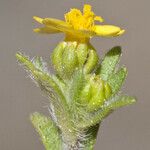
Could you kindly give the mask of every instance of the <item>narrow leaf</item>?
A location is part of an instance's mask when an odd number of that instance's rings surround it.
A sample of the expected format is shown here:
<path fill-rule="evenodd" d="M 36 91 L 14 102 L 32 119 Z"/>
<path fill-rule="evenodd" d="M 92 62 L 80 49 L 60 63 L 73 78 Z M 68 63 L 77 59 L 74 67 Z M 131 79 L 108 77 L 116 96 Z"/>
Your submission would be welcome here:
<path fill-rule="evenodd" d="M 99 127 L 99 124 L 97 124 L 89 128 L 87 132 L 86 131 L 87 136 L 84 143 L 83 144 L 84 146 L 83 150 L 93 150 L 94 148 L 95 142 L 96 144 L 96 139 Z"/>
<path fill-rule="evenodd" d="M 63 101 L 65 105 L 67 105 L 65 99 L 65 98 L 61 90 L 54 80 L 53 81 L 53 77 L 48 74 L 48 72 L 46 72 L 45 64 L 43 63 L 41 58 L 36 57 L 33 61 L 34 62 L 30 61 L 30 59 L 28 57 L 23 55 L 19 53 L 18 54 L 17 52 L 16 57 L 20 63 L 21 63 L 25 66 L 28 71 L 30 71 L 34 78 L 37 82 L 41 88 L 43 88 L 48 91 L 50 91 L 50 89 L 54 90 L 54 92 L 56 92 L 60 97 Z"/>
<path fill-rule="evenodd" d="M 38 56 L 34 58 L 33 61 L 34 66 L 41 71 L 42 71 L 46 72 L 47 70 L 46 63 L 43 62 L 42 57 L 38 57 Z"/>
<path fill-rule="evenodd" d="M 71 102 L 74 103 L 78 100 L 79 96 L 81 91 L 84 86 L 85 82 L 85 78 L 84 74 L 82 70 L 78 70 L 73 74 L 71 82 L 69 86 L 70 86 L 69 89 L 69 93 Z"/>
<path fill-rule="evenodd" d="M 108 84 L 110 85 L 112 89 L 112 93 L 113 95 L 117 93 L 120 89 L 123 83 L 126 78 L 127 74 L 127 69 L 124 67 L 123 67 L 114 74 L 112 74 L 108 80 Z"/>
<path fill-rule="evenodd" d="M 61 81 L 60 80 L 56 82 L 55 83 L 56 79 L 47 72 L 46 72 L 44 68 L 42 69 L 41 70 L 41 66 L 44 66 L 44 64 L 41 65 L 42 62 L 40 61 L 41 59 L 30 61 L 29 58 L 21 54 L 17 53 L 16 56 L 19 62 L 23 64 L 26 68 L 32 75 L 34 79 L 38 84 L 41 89 L 50 99 L 50 101 L 53 107 L 52 108 L 54 107 L 54 110 L 52 110 L 52 117 L 53 115 L 55 120 L 56 119 L 59 126 L 60 127 L 61 127 L 63 134 L 68 134 L 66 135 L 74 136 L 74 133 L 70 133 L 69 129 L 71 130 L 73 127 L 70 117 L 69 108 L 65 97 L 60 85 L 56 84 Z"/>
<path fill-rule="evenodd" d="M 50 118 L 45 117 L 45 116 L 38 113 L 33 113 L 35 114 L 32 114 L 30 118 L 33 125 L 36 129 L 36 130 L 39 134 L 44 145 L 46 150 L 61 150 L 62 146 L 62 143 L 60 134 L 58 129 L 54 123 Z"/>
<path fill-rule="evenodd" d="M 103 80 L 107 80 L 109 77 L 114 71 L 116 66 L 119 61 L 119 60 L 121 53 L 121 47 L 118 46 L 111 49 L 111 50 L 107 52 L 102 62 L 100 67 L 100 71 L 99 73 L 101 77 Z"/>
<path fill-rule="evenodd" d="M 84 122 L 81 122 L 79 125 L 80 128 L 86 128 L 94 125 L 98 123 L 99 123 L 111 113 L 118 108 L 128 105 L 135 103 L 136 101 L 134 97 L 126 96 L 117 96 L 117 97 L 107 102 L 106 103 L 101 110 L 100 110 L 93 115 L 92 114 L 91 118 L 88 118 L 90 119 Z"/>
<path fill-rule="evenodd" d="M 110 101 L 110 105 L 109 103 L 107 107 L 106 105 L 106 108 L 109 108 L 114 110 L 115 109 L 128 105 L 132 104 L 136 102 L 136 99 L 134 97 L 128 96 L 121 96 L 119 97 L 118 98 L 118 99 L 111 102 Z"/>
<path fill-rule="evenodd" d="M 31 71 L 33 71 L 35 68 L 32 62 L 28 60 L 30 59 L 28 57 L 21 54 L 22 53 L 17 53 L 16 56 L 17 60 L 21 63 L 25 65 L 25 67 L 26 67 Z"/>

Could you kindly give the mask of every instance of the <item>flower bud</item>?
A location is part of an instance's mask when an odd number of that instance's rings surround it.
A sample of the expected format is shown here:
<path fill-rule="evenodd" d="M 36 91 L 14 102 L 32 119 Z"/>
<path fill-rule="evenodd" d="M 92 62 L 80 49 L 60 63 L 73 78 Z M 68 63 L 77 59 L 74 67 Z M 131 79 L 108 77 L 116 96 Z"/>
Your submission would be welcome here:
<path fill-rule="evenodd" d="M 51 59 L 55 69 L 59 75 L 62 75 L 63 71 L 62 58 L 65 46 L 66 46 L 65 42 L 61 42 L 61 44 L 60 42 L 54 50 L 51 56 Z"/>
<path fill-rule="evenodd" d="M 81 104 L 84 106 L 86 106 L 90 101 L 92 95 L 91 88 L 92 88 L 89 82 L 85 85 L 85 86 L 81 92 L 79 102 Z"/>
<path fill-rule="evenodd" d="M 101 77 L 97 76 L 93 76 L 90 80 L 91 85 L 92 89 L 91 87 L 92 96 L 88 105 L 87 108 L 88 111 L 94 111 L 101 107 L 105 100 L 105 96 L 104 85 L 104 81 L 99 78 Z"/>
<path fill-rule="evenodd" d="M 93 71 L 98 62 L 98 58 L 99 59 L 97 54 L 95 50 L 94 49 L 90 49 L 90 52 L 89 50 L 87 61 L 84 67 L 84 72 L 87 74 Z"/>
<path fill-rule="evenodd" d="M 76 69 L 83 69 L 85 74 L 88 74 L 92 72 L 95 68 L 98 62 L 98 56 L 95 50 L 88 42 L 82 43 L 80 43 L 76 41 L 63 41 L 65 42 L 61 42 L 54 50 L 51 58 L 54 65 L 54 67 L 58 74 L 59 75 L 64 78 L 70 78 L 73 73 Z"/>
<path fill-rule="evenodd" d="M 82 67 L 85 63 L 87 59 L 88 53 L 89 52 L 88 45 L 84 43 L 79 43 L 76 50 L 77 50 L 78 61 L 79 63 L 79 67 Z"/>
<path fill-rule="evenodd" d="M 99 77 L 101 76 L 95 75 L 87 75 L 86 79 L 87 81 L 86 85 L 85 86 L 81 92 L 79 101 L 81 102 L 78 102 L 84 106 L 86 106 L 87 111 L 92 112 L 97 110 L 101 108 L 101 107 L 107 99 L 111 96 L 112 92 L 111 93 L 111 88 L 108 83 L 106 83 Z"/>
<path fill-rule="evenodd" d="M 67 44 L 64 50 L 63 57 L 62 55 L 62 60 L 63 70 L 64 76 L 68 76 L 67 77 L 71 75 L 74 71 L 77 66 L 78 68 L 78 61 L 76 49 L 76 43 L 70 43 L 68 44 Z"/>
<path fill-rule="evenodd" d="M 112 91 L 110 86 L 107 82 L 105 85 L 105 95 L 106 99 L 110 98 L 110 97 L 112 93 Z"/>

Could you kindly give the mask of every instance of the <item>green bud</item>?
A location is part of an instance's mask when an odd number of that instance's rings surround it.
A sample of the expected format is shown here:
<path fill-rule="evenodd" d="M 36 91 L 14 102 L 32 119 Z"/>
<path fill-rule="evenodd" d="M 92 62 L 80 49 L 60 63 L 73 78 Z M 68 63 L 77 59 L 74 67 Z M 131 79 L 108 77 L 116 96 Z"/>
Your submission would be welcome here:
<path fill-rule="evenodd" d="M 76 41 L 63 41 L 65 42 L 61 42 L 54 50 L 51 58 L 54 65 L 54 67 L 59 76 L 63 77 L 64 78 L 70 78 L 74 71 L 78 68 L 78 69 L 82 69 L 83 68 L 85 74 L 88 74 L 92 72 L 95 68 L 98 62 L 98 56 L 95 50 L 88 42 L 86 43 L 80 43 Z"/>
<path fill-rule="evenodd" d="M 91 112 L 98 110 L 104 103 L 105 99 L 104 90 L 103 87 L 99 92 L 97 96 L 93 97 L 88 105 L 87 110 Z"/>
<path fill-rule="evenodd" d="M 110 98 L 110 97 L 112 93 L 112 91 L 110 86 L 107 82 L 105 85 L 105 95 L 106 99 Z"/>
<path fill-rule="evenodd" d="M 85 43 L 79 43 L 77 47 L 77 53 L 79 65 L 81 67 L 84 65 L 87 59 L 89 48 L 88 50 L 88 45 Z"/>
<path fill-rule="evenodd" d="M 98 62 L 99 58 L 95 50 L 93 49 L 92 48 L 89 52 L 88 56 L 87 61 L 84 67 L 84 72 L 87 74 L 93 71 L 95 68 Z"/>
<path fill-rule="evenodd" d="M 61 44 L 60 42 L 54 50 L 51 56 L 51 59 L 55 69 L 59 75 L 62 75 L 63 69 L 62 62 L 62 58 L 65 46 L 66 46 L 66 43 L 65 42 L 61 42 Z"/>
<path fill-rule="evenodd" d="M 79 99 L 81 104 L 83 105 L 87 105 L 89 102 L 91 98 L 92 93 L 91 92 L 91 87 L 90 83 L 87 83 L 83 89 L 80 95 L 80 99 Z"/>
<path fill-rule="evenodd" d="M 95 76 L 91 81 L 92 91 L 92 97 L 89 103 L 87 108 L 89 112 L 90 111 L 95 111 L 100 108 L 103 104 L 105 100 L 105 95 L 104 82 L 105 81 L 101 80 L 99 76 Z"/>
<path fill-rule="evenodd" d="M 69 45 L 68 43 L 64 50 L 64 52 L 62 58 L 63 69 L 64 77 L 67 76 L 65 77 L 69 77 L 74 71 L 77 66 L 78 68 L 78 61 L 76 49 L 76 43 L 70 43 Z"/>
<path fill-rule="evenodd" d="M 79 100 L 79 103 L 86 107 L 87 111 L 91 112 L 96 110 L 100 108 L 103 104 L 105 100 L 105 89 L 104 85 L 105 85 L 103 80 L 101 80 L 99 76 L 91 75 L 86 75 L 86 81 L 87 81 L 84 87 L 81 92 Z"/>

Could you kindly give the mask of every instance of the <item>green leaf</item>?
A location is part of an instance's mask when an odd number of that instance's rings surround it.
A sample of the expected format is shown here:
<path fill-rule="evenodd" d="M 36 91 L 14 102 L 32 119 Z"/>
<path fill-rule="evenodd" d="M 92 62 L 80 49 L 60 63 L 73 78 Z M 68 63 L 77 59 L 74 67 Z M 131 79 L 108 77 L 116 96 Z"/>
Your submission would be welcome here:
<path fill-rule="evenodd" d="M 25 67 L 26 67 L 31 71 L 32 71 L 36 68 L 35 67 L 31 61 L 30 62 L 28 57 L 23 55 L 20 53 L 16 53 L 16 57 L 19 62 L 25 65 Z"/>
<path fill-rule="evenodd" d="M 96 139 L 99 127 L 99 124 L 97 124 L 89 128 L 87 132 L 86 131 L 87 136 L 85 142 L 83 144 L 84 146 L 83 150 L 94 150 L 94 146 L 96 142 Z"/>
<path fill-rule="evenodd" d="M 73 132 L 68 131 L 74 129 L 73 124 L 70 115 L 69 111 L 69 107 L 68 105 L 60 84 L 57 83 L 61 81 L 59 80 L 58 79 L 56 83 L 56 77 L 51 76 L 48 72 L 45 71 L 44 65 L 41 59 L 30 61 L 29 58 L 19 53 L 17 53 L 16 56 L 19 62 L 23 64 L 26 68 L 32 75 L 34 79 L 38 84 L 43 92 L 50 98 L 50 103 L 51 101 L 52 106 L 54 106 L 54 110 L 57 120 L 59 127 L 60 127 L 64 137 L 66 137 L 68 136 L 74 140 L 75 136 L 75 133 Z M 43 66 L 43 69 L 40 68 Z"/>
<path fill-rule="evenodd" d="M 44 115 L 37 113 L 33 113 L 35 114 L 32 114 L 30 118 L 33 125 L 36 129 L 39 134 L 44 145 L 46 150 L 61 150 L 62 148 L 62 142 L 60 134 L 58 129 L 54 123 L 51 119 L 44 116 Z"/>
<path fill-rule="evenodd" d="M 102 62 L 100 67 L 99 72 L 100 75 L 103 80 L 107 80 L 109 77 L 114 71 L 116 66 L 119 61 L 120 55 L 121 57 L 121 47 L 118 46 L 111 49 L 111 50 L 107 52 Z"/>
<path fill-rule="evenodd" d="M 94 125 L 98 123 L 99 123 L 111 113 L 118 108 L 128 105 L 132 104 L 136 102 L 136 99 L 134 97 L 128 96 L 116 96 L 116 97 L 109 101 L 107 101 L 103 107 L 103 108 L 98 111 L 93 115 L 92 114 L 90 118 L 85 121 L 80 123 L 78 126 L 80 128 L 86 128 Z"/>
<path fill-rule="evenodd" d="M 110 85 L 112 89 L 112 93 L 113 95 L 117 93 L 120 89 L 123 83 L 126 78 L 127 74 L 127 69 L 124 67 L 123 67 L 114 74 L 112 74 L 108 80 L 108 84 Z"/>
<path fill-rule="evenodd" d="M 113 109 L 113 110 L 124 106 L 132 104 L 136 102 L 136 99 L 134 97 L 128 96 L 119 96 L 116 100 L 112 100 L 112 102 L 109 102 L 111 103 L 107 105 L 109 106 L 105 106 L 106 108 Z"/>
<path fill-rule="evenodd" d="M 69 84 L 69 93 L 70 101 L 71 103 L 75 103 L 79 100 L 79 96 L 81 92 L 81 91 L 83 88 L 85 84 L 85 78 L 84 74 L 82 70 L 77 70 L 73 75 L 70 83 Z"/>
<path fill-rule="evenodd" d="M 37 57 L 31 61 L 30 60 L 28 57 L 23 55 L 19 53 L 18 54 L 17 52 L 16 57 L 20 63 L 21 63 L 25 66 L 28 71 L 30 71 L 33 77 L 37 82 L 43 91 L 44 89 L 46 93 L 47 92 L 49 92 L 47 91 L 54 93 L 52 92 L 56 92 L 56 93 L 61 99 L 62 100 L 63 100 L 64 105 L 67 105 L 65 99 L 65 98 L 61 90 L 54 80 L 53 79 L 53 78 L 46 70 L 45 64 L 43 63 L 41 58 Z"/>
<path fill-rule="evenodd" d="M 43 62 L 42 57 L 40 57 L 36 56 L 33 60 L 33 63 L 35 67 L 41 71 L 42 71 L 46 72 L 47 70 L 46 63 Z"/>

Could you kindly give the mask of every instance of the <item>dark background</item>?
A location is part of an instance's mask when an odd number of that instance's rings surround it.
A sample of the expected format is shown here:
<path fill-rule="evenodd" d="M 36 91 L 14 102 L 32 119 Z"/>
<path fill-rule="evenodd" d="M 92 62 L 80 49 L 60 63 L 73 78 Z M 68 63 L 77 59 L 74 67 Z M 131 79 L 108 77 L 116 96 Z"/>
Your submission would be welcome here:
<path fill-rule="evenodd" d="M 63 14 L 73 7 L 81 8 L 84 3 L 92 4 L 95 13 L 104 17 L 106 23 L 120 26 L 126 29 L 126 34 L 120 37 L 107 39 L 105 38 L 93 38 L 91 42 L 98 51 L 101 56 L 110 48 L 116 45 L 121 45 L 123 49 L 123 55 L 120 64 L 128 66 L 128 77 L 126 82 L 122 89 L 124 93 L 134 95 L 138 98 L 138 102 L 134 105 L 123 108 L 118 110 L 108 117 L 103 123 L 100 129 L 96 145 L 95 150 L 150 150 L 150 89 L 150 51 L 149 47 L 150 41 L 150 19 L 149 15 L 150 4 L 150 0 L 86 0 L 88 1 L 80 0 L 0 0 L 0 150 L 44 150 L 43 146 L 40 141 L 29 120 L 29 114 L 36 111 L 48 114 L 48 100 L 43 96 L 38 88 L 29 79 L 25 72 L 17 63 L 15 58 L 15 54 L 18 50 L 28 55 L 33 56 L 37 55 L 42 56 L 47 61 L 49 61 L 49 56 L 53 49 L 59 41 L 63 39 L 63 35 L 41 35 L 33 33 L 32 30 L 36 25 L 32 18 L 35 15 L 43 17 L 53 17 L 63 19 Z"/>

